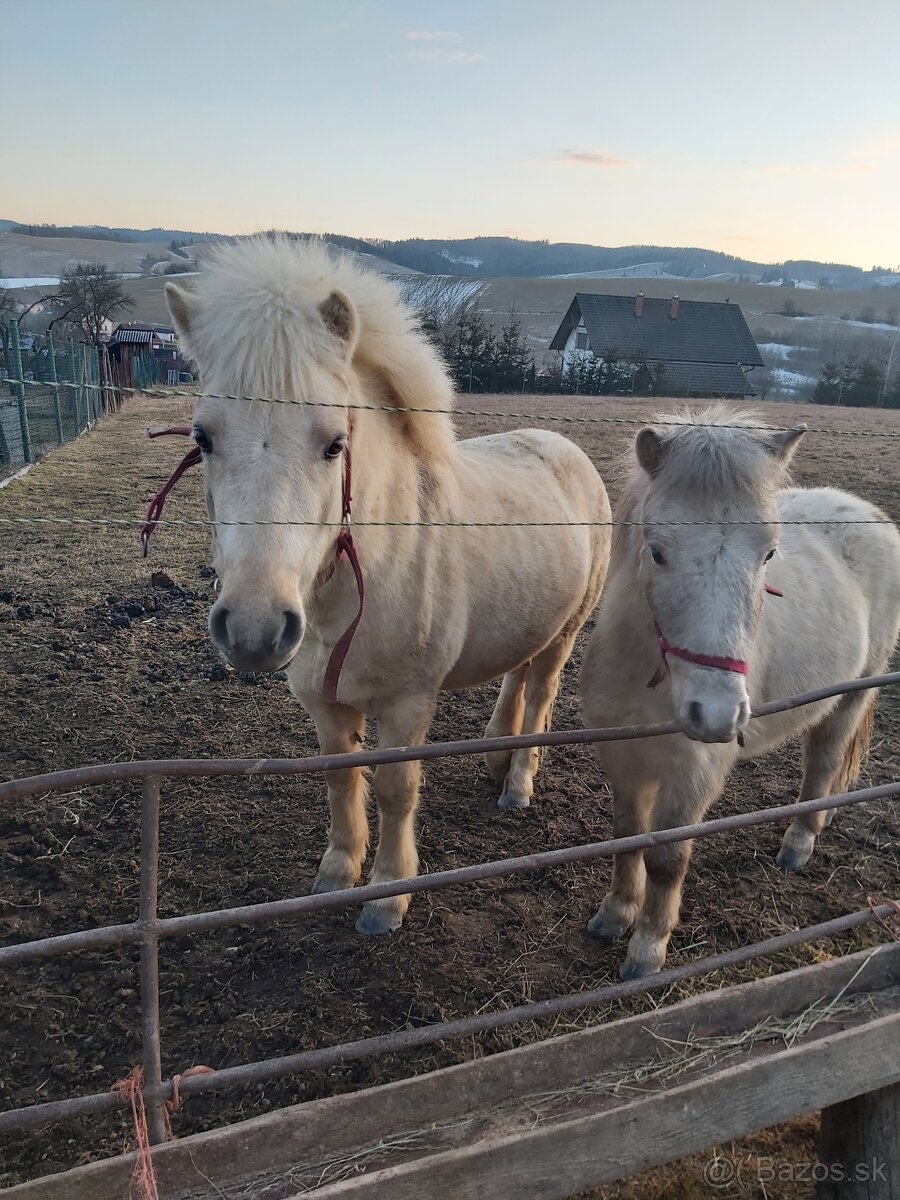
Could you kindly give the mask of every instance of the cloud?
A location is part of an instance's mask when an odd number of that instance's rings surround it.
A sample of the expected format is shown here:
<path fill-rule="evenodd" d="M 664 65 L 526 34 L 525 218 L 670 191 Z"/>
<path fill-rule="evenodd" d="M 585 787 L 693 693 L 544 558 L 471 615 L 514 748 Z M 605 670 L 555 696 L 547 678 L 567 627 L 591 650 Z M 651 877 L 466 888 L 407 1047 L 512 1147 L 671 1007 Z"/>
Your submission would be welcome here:
<path fill-rule="evenodd" d="M 884 157 L 900 151 L 900 135 L 892 135 L 879 140 L 865 144 L 854 151 L 854 157 L 868 159 Z"/>
<path fill-rule="evenodd" d="M 759 169 L 762 173 L 772 175 L 808 175 L 817 172 L 821 168 L 811 164 L 805 164 L 793 163 L 789 164 L 779 163 L 763 164 Z"/>
<path fill-rule="evenodd" d="M 484 54 L 458 49 L 453 50 L 435 49 L 418 49 L 410 51 L 408 57 L 424 62 L 438 62 L 456 65 L 470 65 L 484 60 Z"/>
<path fill-rule="evenodd" d="M 405 37 L 407 40 L 415 42 L 453 42 L 461 40 L 461 36 L 458 32 L 434 30 L 411 30 L 406 32 Z"/>
<path fill-rule="evenodd" d="M 557 164 L 583 166 L 612 170 L 630 168 L 636 166 L 634 162 L 609 155 L 603 152 L 595 151 L 583 151 L 563 150 L 551 160 Z"/>

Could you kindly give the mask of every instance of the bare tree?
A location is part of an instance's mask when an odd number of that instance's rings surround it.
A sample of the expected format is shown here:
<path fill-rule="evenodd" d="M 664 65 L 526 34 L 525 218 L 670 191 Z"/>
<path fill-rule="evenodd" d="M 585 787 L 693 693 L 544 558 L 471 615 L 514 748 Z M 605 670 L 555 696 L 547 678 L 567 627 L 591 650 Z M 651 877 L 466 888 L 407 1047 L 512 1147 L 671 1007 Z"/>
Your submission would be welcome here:
<path fill-rule="evenodd" d="M 398 287 L 404 299 L 419 315 L 423 328 L 446 355 L 452 342 L 458 333 L 457 326 L 459 319 L 478 299 L 486 284 L 480 280 L 448 276 L 426 275 L 413 272 L 393 277 L 393 281 Z"/>
<path fill-rule="evenodd" d="M 105 264 L 98 262 L 81 262 L 67 269 L 63 275 L 55 300 L 55 307 L 62 312 L 68 311 L 67 320 L 81 331 L 85 341 L 92 345 L 99 345 L 104 321 L 133 308 L 135 303 L 125 292 L 120 281 Z"/>

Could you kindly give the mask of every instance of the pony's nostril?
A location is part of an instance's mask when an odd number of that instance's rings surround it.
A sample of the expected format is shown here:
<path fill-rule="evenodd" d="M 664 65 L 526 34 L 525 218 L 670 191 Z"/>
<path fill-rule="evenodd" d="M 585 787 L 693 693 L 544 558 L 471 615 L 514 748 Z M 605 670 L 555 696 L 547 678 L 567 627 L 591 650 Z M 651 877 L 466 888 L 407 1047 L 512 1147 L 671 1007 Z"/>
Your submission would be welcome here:
<path fill-rule="evenodd" d="M 223 649 L 227 647 L 229 643 L 227 625 L 228 612 L 227 608 L 217 606 L 211 611 L 209 624 L 210 626 L 210 631 L 215 642 Z"/>
<path fill-rule="evenodd" d="M 299 612 L 292 610 L 284 610 L 283 615 L 284 621 L 280 643 L 283 648 L 293 648 L 300 642 L 303 632 L 303 618 Z"/>
<path fill-rule="evenodd" d="M 690 723 L 693 728 L 697 729 L 701 727 L 703 716 L 703 711 L 702 704 L 696 700 L 689 703 L 688 718 Z"/>

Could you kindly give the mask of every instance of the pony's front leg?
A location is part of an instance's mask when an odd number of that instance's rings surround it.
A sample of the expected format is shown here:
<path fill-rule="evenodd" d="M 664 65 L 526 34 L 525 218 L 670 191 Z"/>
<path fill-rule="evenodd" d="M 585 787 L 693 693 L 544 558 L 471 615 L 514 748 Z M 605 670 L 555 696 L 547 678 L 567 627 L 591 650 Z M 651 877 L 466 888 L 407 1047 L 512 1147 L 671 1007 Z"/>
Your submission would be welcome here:
<path fill-rule="evenodd" d="M 331 817 L 328 841 L 312 891 L 319 893 L 353 887 L 359 879 L 368 844 L 367 783 L 364 771 L 360 768 L 325 771 Z M 360 751 L 365 729 L 365 715 L 354 708 L 303 697 L 303 703 L 315 722 L 321 751 L 326 754 L 348 753 Z"/>
<path fill-rule="evenodd" d="M 604 940 L 610 940 L 621 936 L 633 924 L 644 902 L 646 874 L 644 863 L 644 851 L 638 850 L 614 855 L 611 887 L 596 913 L 588 923 L 587 930 L 591 936 Z M 648 828 L 658 789 L 658 782 L 637 780 L 623 776 L 613 782 L 613 836 L 617 839 L 644 833 Z"/>
<path fill-rule="evenodd" d="M 380 813 L 380 835 L 370 883 L 379 883 L 413 877 L 417 874 L 418 864 L 414 820 L 421 783 L 421 761 L 378 765 L 374 775 L 374 789 Z M 435 697 L 405 699 L 379 715 L 379 748 L 415 744 L 424 742 L 434 710 Z M 400 927 L 410 902 L 410 894 L 371 901 L 365 904 L 356 924 L 358 933 L 373 935 L 389 933 Z"/>
<path fill-rule="evenodd" d="M 643 856 L 646 873 L 645 897 L 620 972 L 623 981 L 657 973 L 664 965 L 669 939 L 678 922 L 682 889 L 692 850 L 692 841 L 682 841 L 646 848 Z M 670 764 L 670 774 L 662 786 L 653 815 L 652 828 L 659 830 L 695 823 L 700 820 L 721 791 L 727 772 L 724 763 L 675 758 Z"/>
<path fill-rule="evenodd" d="M 527 663 L 503 676 L 499 695 L 485 732 L 487 738 L 521 734 L 522 726 L 525 707 L 525 683 L 529 664 Z M 502 788 L 510 767 L 512 752 L 508 751 L 488 751 L 485 756 L 485 762 L 497 785 Z"/>
<path fill-rule="evenodd" d="M 844 695 L 834 710 L 819 725 L 808 733 L 804 741 L 803 776 L 798 801 L 803 801 L 821 798 L 848 790 L 856 781 L 870 745 L 875 700 L 870 692 Z M 807 863 L 813 852 L 816 838 L 832 820 L 835 810 L 807 813 L 794 819 L 785 834 L 776 861 L 776 865 L 789 872 L 799 870 Z"/>
<path fill-rule="evenodd" d="M 527 671 L 525 685 L 525 705 L 521 728 L 523 734 L 542 733 L 551 725 L 553 708 L 560 684 L 560 675 L 575 639 L 575 631 L 560 636 L 533 659 Z M 498 805 L 502 809 L 524 808 L 530 806 L 534 788 L 534 778 L 541 762 L 541 749 L 528 748 L 514 751 L 510 757 L 510 764 Z"/>

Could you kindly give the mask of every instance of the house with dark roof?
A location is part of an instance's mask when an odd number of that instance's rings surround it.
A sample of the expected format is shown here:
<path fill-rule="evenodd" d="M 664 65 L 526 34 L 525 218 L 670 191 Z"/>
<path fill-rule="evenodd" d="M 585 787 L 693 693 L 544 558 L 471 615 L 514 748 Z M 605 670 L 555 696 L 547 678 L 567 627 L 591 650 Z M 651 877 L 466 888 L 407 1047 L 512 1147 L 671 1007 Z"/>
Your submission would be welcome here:
<path fill-rule="evenodd" d="M 676 293 L 671 299 L 645 298 L 641 292 L 636 297 L 579 293 L 574 298 L 549 346 L 560 353 L 564 373 L 578 356 L 609 360 L 643 362 L 664 381 L 661 391 L 666 395 L 738 398 L 756 395 L 748 373 L 765 365 L 739 305 L 728 302 L 682 301 Z"/>
<path fill-rule="evenodd" d="M 166 326 L 151 324 L 127 323 L 120 323 L 112 333 L 108 343 L 110 349 L 116 346 L 130 346 L 147 350 L 157 350 L 171 347 L 175 340 L 175 332 L 173 328 Z"/>
<path fill-rule="evenodd" d="M 174 329 L 164 325 L 129 323 L 122 323 L 117 326 L 106 344 L 109 360 L 117 368 L 119 385 L 133 387 L 143 371 L 149 370 L 156 379 L 172 386 L 184 381 L 181 376 L 187 375 L 188 380 L 193 379 L 179 353 Z M 136 371 L 135 360 L 141 360 L 144 365 Z"/>

